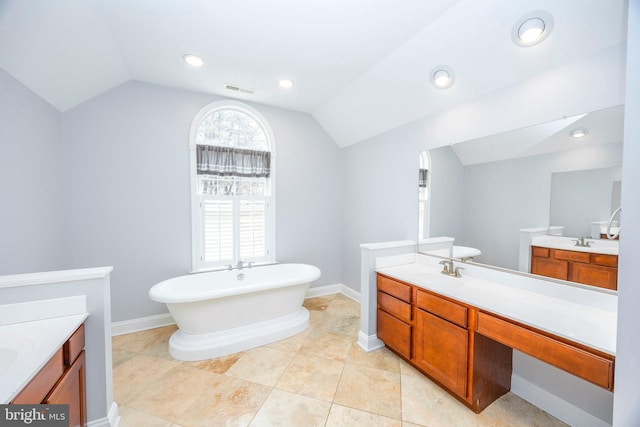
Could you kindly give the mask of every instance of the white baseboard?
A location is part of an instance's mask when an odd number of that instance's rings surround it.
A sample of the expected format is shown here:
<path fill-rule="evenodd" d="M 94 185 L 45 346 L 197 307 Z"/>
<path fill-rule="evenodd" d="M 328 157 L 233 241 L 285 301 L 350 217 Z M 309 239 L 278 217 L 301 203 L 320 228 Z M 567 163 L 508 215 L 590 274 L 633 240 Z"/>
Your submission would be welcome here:
<path fill-rule="evenodd" d="M 107 417 L 95 420 L 90 421 L 87 423 L 87 427 L 118 427 L 120 419 L 118 412 L 118 406 L 116 402 L 112 402 L 109 412 Z"/>
<path fill-rule="evenodd" d="M 369 336 L 365 335 L 361 330 L 358 335 L 358 339 L 357 344 L 367 352 L 370 352 L 377 349 L 384 347 L 385 345 L 381 340 L 377 338 L 377 335 L 373 335 Z"/>
<path fill-rule="evenodd" d="M 164 314 L 151 316 L 112 323 L 112 336 L 121 335 L 164 326 L 175 324 L 175 321 L 170 313 L 166 313 Z"/>
<path fill-rule="evenodd" d="M 562 399 L 546 390 L 541 388 L 517 375 L 512 375 L 511 388 L 511 392 L 540 408 L 564 422 L 572 426 L 589 427 L 611 427 L 611 425 L 605 421 Z"/>
<path fill-rule="evenodd" d="M 170 312 L 165 314 L 157 315 L 117 322 L 113 322 L 111 328 L 112 336 L 120 335 L 161 327 L 176 324 Z M 309 288 L 305 298 L 311 298 L 339 293 L 341 293 L 359 303 L 360 303 L 360 293 L 343 284 L 340 283 L 336 284 Z"/>

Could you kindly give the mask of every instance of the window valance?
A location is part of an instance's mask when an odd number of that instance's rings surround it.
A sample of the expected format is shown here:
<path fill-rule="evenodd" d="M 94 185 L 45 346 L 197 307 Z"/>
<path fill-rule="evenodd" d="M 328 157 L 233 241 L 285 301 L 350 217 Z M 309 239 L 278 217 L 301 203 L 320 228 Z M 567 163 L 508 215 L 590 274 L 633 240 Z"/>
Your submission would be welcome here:
<path fill-rule="evenodd" d="M 197 174 L 202 174 L 224 176 L 253 177 L 258 178 L 270 176 L 270 170 L 271 152 L 227 147 L 204 145 L 197 145 Z"/>

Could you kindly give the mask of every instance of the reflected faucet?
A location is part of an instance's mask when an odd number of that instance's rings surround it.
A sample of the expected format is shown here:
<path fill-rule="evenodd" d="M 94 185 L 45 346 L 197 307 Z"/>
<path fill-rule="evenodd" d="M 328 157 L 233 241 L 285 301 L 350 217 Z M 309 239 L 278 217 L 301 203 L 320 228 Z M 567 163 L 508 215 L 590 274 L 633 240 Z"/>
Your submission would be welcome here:
<path fill-rule="evenodd" d="M 575 246 L 580 247 L 591 247 L 590 243 L 592 243 L 589 241 L 584 239 L 587 239 L 584 237 L 580 237 L 576 240 L 572 240 L 577 243 L 575 245 Z"/>
<path fill-rule="evenodd" d="M 440 261 L 440 264 L 443 265 L 443 269 L 440 274 L 445 274 L 454 277 L 461 277 L 460 271 L 458 271 L 465 268 L 459 267 L 455 267 L 454 263 L 455 262 L 451 259 L 447 260 L 444 260 Z"/>

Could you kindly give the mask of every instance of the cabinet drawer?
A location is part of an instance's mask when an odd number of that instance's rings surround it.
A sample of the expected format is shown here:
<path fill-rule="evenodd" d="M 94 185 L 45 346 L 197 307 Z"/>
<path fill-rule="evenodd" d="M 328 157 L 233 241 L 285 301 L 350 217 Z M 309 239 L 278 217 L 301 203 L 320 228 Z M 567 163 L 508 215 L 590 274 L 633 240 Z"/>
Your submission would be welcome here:
<path fill-rule="evenodd" d="M 42 402 L 45 397 L 64 373 L 63 351 L 61 347 L 54 355 L 36 375 L 15 398 L 11 403 L 16 404 L 38 404 Z"/>
<path fill-rule="evenodd" d="M 65 366 L 68 367 L 74 362 L 80 353 L 83 349 L 85 345 L 84 324 L 82 324 L 72 335 L 69 339 L 64 345 L 64 356 Z"/>
<path fill-rule="evenodd" d="M 411 300 L 411 288 L 409 285 L 401 283 L 381 275 L 378 275 L 377 282 L 378 290 L 382 291 L 399 299 L 410 304 Z"/>
<path fill-rule="evenodd" d="M 558 260 L 550 258 L 536 257 L 532 257 L 531 262 L 531 273 L 548 277 L 564 280 L 568 280 L 568 271 L 569 265 L 568 261 Z"/>
<path fill-rule="evenodd" d="M 481 312 L 479 312 L 477 322 L 477 332 L 487 337 L 530 355 L 606 389 L 613 390 L 613 372 L 614 362 L 563 342 L 523 327 Z"/>
<path fill-rule="evenodd" d="M 383 311 L 379 309 L 377 311 L 377 337 L 385 343 L 389 347 L 393 349 L 408 360 L 410 357 L 411 333 L 411 326 L 403 322 Z"/>
<path fill-rule="evenodd" d="M 590 263 L 590 254 L 585 252 L 570 251 L 554 249 L 554 257 L 555 259 L 586 263 Z"/>
<path fill-rule="evenodd" d="M 614 255 L 598 254 L 591 254 L 591 263 L 599 265 L 613 267 L 617 267 L 618 263 L 618 256 Z"/>
<path fill-rule="evenodd" d="M 389 295 L 385 293 L 378 291 L 377 296 L 378 306 L 388 313 L 396 317 L 405 322 L 409 323 L 411 320 L 411 305 Z"/>
<path fill-rule="evenodd" d="M 417 289 L 416 296 L 416 306 L 419 308 L 429 312 L 453 323 L 466 328 L 467 326 L 467 309 L 466 307 L 423 291 Z"/>
<path fill-rule="evenodd" d="M 539 257 L 548 258 L 550 255 L 550 249 L 548 248 L 537 247 L 533 246 L 532 249 L 532 256 Z"/>

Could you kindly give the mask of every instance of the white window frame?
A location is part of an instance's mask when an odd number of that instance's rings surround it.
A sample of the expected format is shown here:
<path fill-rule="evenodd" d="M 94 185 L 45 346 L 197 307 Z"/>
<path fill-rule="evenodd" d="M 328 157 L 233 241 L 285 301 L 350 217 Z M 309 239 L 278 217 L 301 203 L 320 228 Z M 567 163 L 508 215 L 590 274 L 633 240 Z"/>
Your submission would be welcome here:
<path fill-rule="evenodd" d="M 272 130 L 264 116 L 257 110 L 241 102 L 226 100 L 211 103 L 202 108 L 195 116 L 191 124 L 189 141 L 190 159 L 191 213 L 192 245 L 192 272 L 197 272 L 225 268 L 226 264 L 237 264 L 236 253 L 232 262 L 226 263 L 204 263 L 203 222 L 201 203 L 202 199 L 207 197 L 216 198 L 215 196 L 204 196 L 198 195 L 197 162 L 197 150 L 196 152 L 198 128 L 204 117 L 217 110 L 230 109 L 237 110 L 250 116 L 262 126 L 266 135 L 271 154 L 270 187 L 270 196 L 267 197 L 265 232 L 265 245 L 267 252 L 267 256 L 256 261 L 260 263 L 272 263 L 276 261 L 276 247 L 275 243 L 276 231 L 275 210 L 276 190 L 276 148 Z M 254 198 L 251 196 L 233 197 L 234 206 L 238 205 L 240 200 Z"/>

